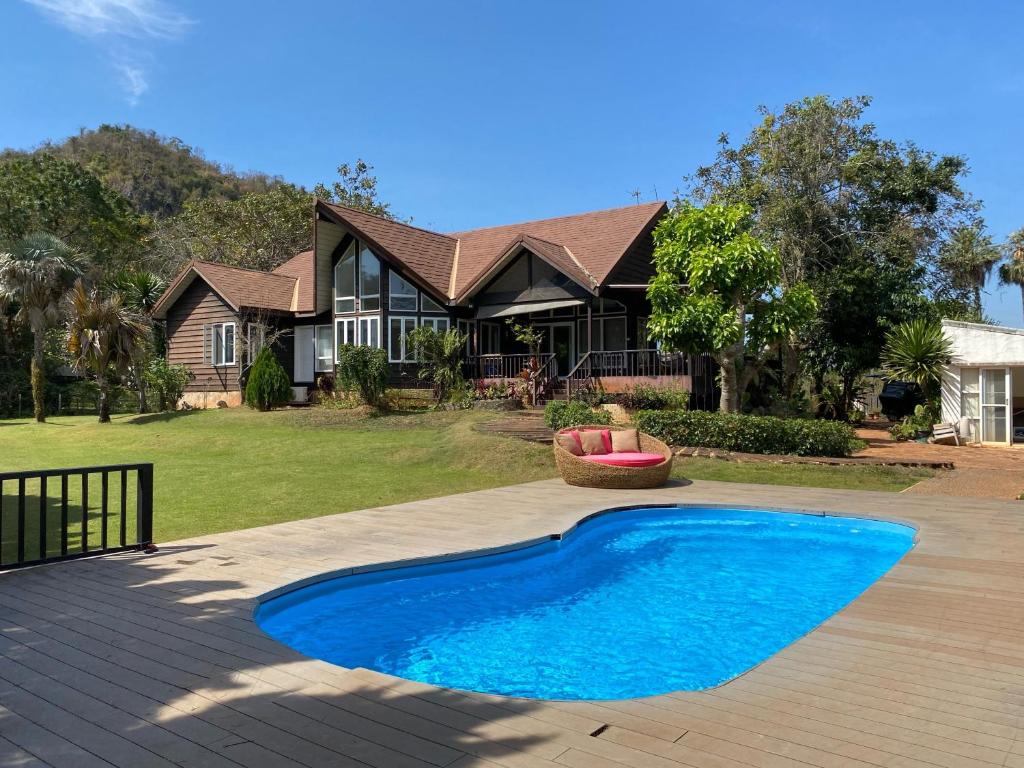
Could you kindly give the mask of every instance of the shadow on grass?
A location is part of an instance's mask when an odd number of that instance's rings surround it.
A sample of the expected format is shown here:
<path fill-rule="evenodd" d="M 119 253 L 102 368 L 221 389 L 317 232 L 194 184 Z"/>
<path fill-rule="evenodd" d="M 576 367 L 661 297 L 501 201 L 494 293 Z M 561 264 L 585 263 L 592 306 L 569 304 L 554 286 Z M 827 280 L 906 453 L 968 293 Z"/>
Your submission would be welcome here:
<path fill-rule="evenodd" d="M 187 547 L 166 548 L 156 555 L 117 555 L 8 573 L 0 577 L 0 670 L 11 685 L 31 687 L 34 696 L 11 696 L 3 702 L 12 719 L 4 737 L 16 744 L 32 737 L 30 722 L 37 698 L 77 702 L 71 707 L 53 710 L 47 721 L 51 747 L 66 757 L 99 757 L 125 766 L 152 762 L 153 751 L 176 763 L 287 766 L 448 766 L 466 755 L 501 761 L 509 755 L 515 764 L 539 757 L 551 759 L 563 750 L 553 726 L 516 720 L 541 706 L 536 702 L 485 697 L 414 684 L 360 670 L 352 671 L 308 659 L 264 635 L 252 621 L 253 588 L 230 577 L 241 555 Z M 81 720 L 103 727 L 103 737 L 93 739 Z"/>
<path fill-rule="evenodd" d="M 156 423 L 164 423 L 178 420 L 192 415 L 197 412 L 193 410 L 180 410 L 178 411 L 169 411 L 136 415 L 126 419 L 124 423 L 132 425 L 144 425 Z"/>

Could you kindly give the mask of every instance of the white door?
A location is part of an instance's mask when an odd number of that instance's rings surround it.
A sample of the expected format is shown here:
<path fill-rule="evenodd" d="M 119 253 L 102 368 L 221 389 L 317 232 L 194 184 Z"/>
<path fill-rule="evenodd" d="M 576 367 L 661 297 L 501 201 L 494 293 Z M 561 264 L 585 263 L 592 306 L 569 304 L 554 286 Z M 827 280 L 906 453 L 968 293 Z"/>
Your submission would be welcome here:
<path fill-rule="evenodd" d="M 981 438 L 983 442 L 1009 444 L 1012 439 L 1010 411 L 1010 370 L 1006 368 L 982 368 L 981 373 Z"/>
<path fill-rule="evenodd" d="M 294 331 L 294 382 L 310 383 L 314 381 L 315 346 L 314 335 L 314 326 L 297 326 Z"/>

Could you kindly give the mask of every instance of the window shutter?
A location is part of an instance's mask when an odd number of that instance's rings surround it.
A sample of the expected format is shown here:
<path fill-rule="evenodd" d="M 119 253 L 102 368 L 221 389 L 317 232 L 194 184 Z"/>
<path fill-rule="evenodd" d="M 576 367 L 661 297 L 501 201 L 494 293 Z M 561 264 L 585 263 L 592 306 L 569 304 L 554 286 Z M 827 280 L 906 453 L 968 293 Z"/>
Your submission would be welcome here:
<path fill-rule="evenodd" d="M 202 363 L 205 365 L 210 365 L 212 360 L 211 351 L 210 325 L 204 324 L 202 327 Z"/>

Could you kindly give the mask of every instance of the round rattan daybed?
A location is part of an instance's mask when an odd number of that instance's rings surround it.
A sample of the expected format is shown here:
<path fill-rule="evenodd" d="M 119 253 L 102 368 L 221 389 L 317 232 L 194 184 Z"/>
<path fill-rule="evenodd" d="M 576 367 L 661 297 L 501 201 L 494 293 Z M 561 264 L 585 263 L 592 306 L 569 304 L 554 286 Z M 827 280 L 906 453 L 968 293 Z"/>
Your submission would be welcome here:
<path fill-rule="evenodd" d="M 568 434 L 574 431 L 604 430 L 619 431 L 627 427 L 603 425 L 583 425 L 560 430 L 552 440 L 556 463 L 559 473 L 566 483 L 575 486 L 616 489 L 634 489 L 658 487 L 666 483 L 671 472 L 673 455 L 670 448 L 660 440 L 641 432 L 637 433 L 640 451 L 647 454 L 657 454 L 664 458 L 658 463 L 647 466 L 618 466 L 595 462 L 575 455 L 558 444 L 558 435 Z"/>

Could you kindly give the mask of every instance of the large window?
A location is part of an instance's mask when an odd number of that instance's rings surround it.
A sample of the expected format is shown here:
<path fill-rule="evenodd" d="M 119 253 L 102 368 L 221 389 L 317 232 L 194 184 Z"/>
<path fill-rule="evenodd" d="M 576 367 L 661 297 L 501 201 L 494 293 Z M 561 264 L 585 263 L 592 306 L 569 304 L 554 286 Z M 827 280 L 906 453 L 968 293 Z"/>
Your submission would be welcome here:
<path fill-rule="evenodd" d="M 501 328 L 497 323 L 480 323 L 480 354 L 496 354 L 501 352 L 500 337 Z"/>
<path fill-rule="evenodd" d="M 401 277 L 396 271 L 390 269 L 389 276 L 389 308 L 393 311 L 417 311 L 418 293 L 415 286 Z"/>
<path fill-rule="evenodd" d="M 389 361 L 394 362 L 408 362 L 416 359 L 406 335 L 416 328 L 416 317 L 390 316 L 389 321 Z"/>
<path fill-rule="evenodd" d="M 359 250 L 359 307 L 361 311 L 380 310 L 380 263 L 376 256 L 364 245 Z"/>
<path fill-rule="evenodd" d="M 355 312 L 356 260 L 356 244 L 354 240 L 345 251 L 335 268 L 335 313 Z"/>
<path fill-rule="evenodd" d="M 221 323 L 204 326 L 204 362 L 214 366 L 229 366 L 235 364 L 235 323 Z"/>
<path fill-rule="evenodd" d="M 626 317 L 594 318 L 593 320 L 593 341 L 594 351 L 618 351 L 627 349 L 626 330 Z M 581 355 L 589 351 L 587 320 L 581 318 L 578 322 L 577 336 L 578 340 L 578 348 Z"/>
<path fill-rule="evenodd" d="M 330 325 L 322 325 L 315 328 L 315 347 L 316 351 L 315 364 L 315 371 L 319 373 L 332 371 L 335 360 L 335 355 L 332 328 Z"/>
<path fill-rule="evenodd" d="M 426 312 L 444 312 L 446 311 L 444 307 L 440 305 L 424 293 L 421 293 L 421 311 Z"/>
<path fill-rule="evenodd" d="M 380 317 L 376 315 L 372 316 L 362 316 L 358 318 L 358 322 L 359 334 L 357 343 L 362 346 L 366 346 L 377 347 L 381 346 L 380 333 Z"/>

